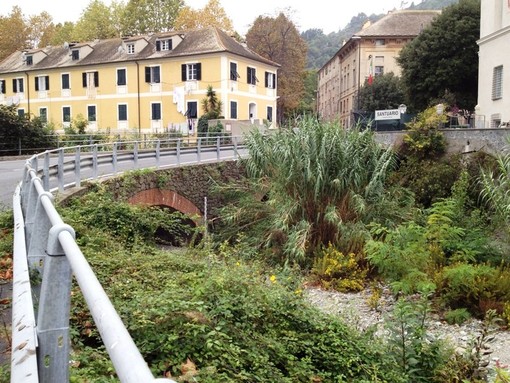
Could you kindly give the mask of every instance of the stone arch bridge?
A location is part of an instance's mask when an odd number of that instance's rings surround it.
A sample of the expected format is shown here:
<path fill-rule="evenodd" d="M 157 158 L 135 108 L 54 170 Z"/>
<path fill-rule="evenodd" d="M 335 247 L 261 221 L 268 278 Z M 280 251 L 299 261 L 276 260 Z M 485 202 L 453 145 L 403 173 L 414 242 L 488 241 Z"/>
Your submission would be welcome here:
<path fill-rule="evenodd" d="M 123 200 L 133 204 L 141 204 L 153 206 L 164 206 L 181 212 L 188 215 L 196 224 L 200 224 L 206 211 L 209 217 L 214 217 L 217 210 L 223 203 L 220 193 L 214 192 L 214 186 L 238 179 L 244 174 L 244 170 L 238 161 L 221 162 L 181 166 L 163 169 L 157 169 L 137 170 L 129 172 L 114 178 L 107 179 L 103 182 L 117 200 Z M 204 201 L 207 196 L 207 205 Z"/>

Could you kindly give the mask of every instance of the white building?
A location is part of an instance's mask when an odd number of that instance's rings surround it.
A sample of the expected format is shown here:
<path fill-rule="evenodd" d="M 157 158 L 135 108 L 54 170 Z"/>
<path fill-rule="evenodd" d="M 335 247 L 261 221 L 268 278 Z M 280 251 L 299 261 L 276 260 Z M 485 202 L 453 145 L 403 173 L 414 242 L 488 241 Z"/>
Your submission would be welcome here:
<path fill-rule="evenodd" d="M 476 108 L 477 119 L 476 123 L 478 128 L 493 128 L 504 125 L 510 127 L 510 0 L 481 0 L 481 15 L 480 38 L 477 42 L 479 46 L 479 71 L 478 104 Z"/>

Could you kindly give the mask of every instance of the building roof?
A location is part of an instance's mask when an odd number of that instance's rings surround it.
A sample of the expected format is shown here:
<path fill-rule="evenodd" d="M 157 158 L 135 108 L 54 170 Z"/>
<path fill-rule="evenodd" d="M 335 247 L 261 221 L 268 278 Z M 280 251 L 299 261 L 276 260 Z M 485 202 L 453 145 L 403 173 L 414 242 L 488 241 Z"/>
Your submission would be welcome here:
<path fill-rule="evenodd" d="M 440 10 L 397 10 L 390 12 L 376 22 L 356 33 L 355 36 L 366 37 L 401 36 L 410 36 L 414 37 L 420 34 L 424 28 L 430 25 L 434 18 L 438 16 L 441 12 Z"/>
<path fill-rule="evenodd" d="M 26 65 L 23 59 L 26 54 L 31 54 L 36 51 L 16 51 L 0 63 L 0 73 L 6 73 L 32 71 L 57 68 L 68 68 L 116 62 L 125 62 L 137 60 L 147 60 L 164 58 L 183 57 L 225 52 L 270 65 L 279 67 L 280 65 L 257 54 L 218 28 L 213 27 L 196 30 L 156 33 L 149 35 L 124 38 L 116 38 L 76 44 L 65 44 L 61 46 L 51 46 L 36 50 L 45 52 L 46 56 L 32 65 Z M 156 40 L 179 36 L 179 43 L 174 45 L 174 49 L 166 51 L 156 51 Z M 126 42 L 136 42 L 145 39 L 147 43 L 138 53 L 128 54 L 124 48 Z M 72 60 L 70 50 L 88 46 L 91 52 L 78 60 Z"/>

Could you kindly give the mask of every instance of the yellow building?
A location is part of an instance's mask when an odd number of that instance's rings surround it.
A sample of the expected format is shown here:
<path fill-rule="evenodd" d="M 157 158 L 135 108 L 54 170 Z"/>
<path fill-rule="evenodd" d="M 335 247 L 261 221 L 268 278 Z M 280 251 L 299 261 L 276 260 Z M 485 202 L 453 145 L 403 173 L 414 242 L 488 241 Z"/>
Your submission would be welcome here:
<path fill-rule="evenodd" d="M 19 114 L 40 117 L 60 130 L 69 125 L 71 121 L 79 116 L 88 121 L 88 130 L 114 131 L 133 130 L 144 132 L 178 131 L 186 134 L 195 133 L 198 119 L 203 113 L 201 102 L 206 96 L 207 87 L 211 85 L 222 105 L 224 118 L 233 120 L 262 121 L 275 122 L 277 97 L 276 76 L 279 65 L 256 54 L 217 28 L 207 28 L 199 30 L 159 33 L 143 36 L 98 40 L 87 43 L 66 43 L 60 47 L 49 47 L 27 51 L 17 51 L 0 63 L 0 104 L 17 106 Z"/>
<path fill-rule="evenodd" d="M 318 72 L 317 108 L 319 116 L 325 120 L 342 122 L 343 126 L 348 127 L 353 124 L 353 112 L 358 110 L 357 103 L 358 92 L 368 78 L 392 72 L 398 77 L 401 71 L 396 61 L 402 47 L 413 39 L 439 15 L 441 11 L 407 10 L 401 10 L 391 12 L 373 24 L 367 23 L 362 30 L 351 37 L 339 50 Z"/>

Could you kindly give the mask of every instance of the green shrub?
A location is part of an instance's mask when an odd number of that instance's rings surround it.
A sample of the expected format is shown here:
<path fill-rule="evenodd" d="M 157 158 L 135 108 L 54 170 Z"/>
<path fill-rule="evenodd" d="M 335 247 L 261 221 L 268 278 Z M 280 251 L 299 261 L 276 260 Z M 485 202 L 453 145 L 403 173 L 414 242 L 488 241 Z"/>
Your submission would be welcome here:
<path fill-rule="evenodd" d="M 325 289 L 332 289 L 343 292 L 352 291 L 359 291 L 363 290 L 368 270 L 359 265 L 355 254 L 351 253 L 345 255 L 330 244 L 329 243 L 328 247 L 322 250 L 317 257 L 312 268 L 312 274 Z"/>
<path fill-rule="evenodd" d="M 469 312 L 466 308 L 458 308 L 460 309 L 456 309 L 448 311 L 444 314 L 445 319 L 447 323 L 452 324 L 459 324 L 459 325 L 465 322 L 471 318 L 471 314 Z"/>
<path fill-rule="evenodd" d="M 500 314 L 503 310 L 504 303 L 510 299 L 510 270 L 505 266 L 495 267 L 484 264 L 477 264 L 477 265 L 462 263 L 458 263 L 444 268 L 439 272 L 436 279 L 439 293 L 444 304 L 453 308 L 467 308 L 473 313 L 483 316 L 489 309 L 496 309 Z"/>

